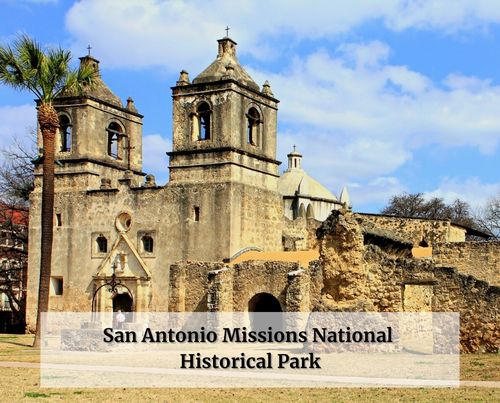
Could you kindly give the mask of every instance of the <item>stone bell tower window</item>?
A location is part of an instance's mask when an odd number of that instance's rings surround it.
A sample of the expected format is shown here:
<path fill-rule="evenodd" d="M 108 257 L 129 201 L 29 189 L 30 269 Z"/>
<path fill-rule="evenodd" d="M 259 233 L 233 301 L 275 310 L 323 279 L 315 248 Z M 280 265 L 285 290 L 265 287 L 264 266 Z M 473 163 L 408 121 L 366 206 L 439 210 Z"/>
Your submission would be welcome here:
<path fill-rule="evenodd" d="M 259 113 L 256 108 L 251 107 L 246 115 L 248 124 L 247 129 L 247 140 L 248 144 L 254 145 L 258 145 L 258 140 L 259 142 L 258 135 L 259 125 L 261 122 Z"/>
<path fill-rule="evenodd" d="M 198 140 L 209 140 L 211 137 L 211 113 L 210 106 L 205 102 L 201 102 L 197 109 L 198 129 Z"/>
<path fill-rule="evenodd" d="M 61 142 L 61 147 L 60 152 L 67 152 L 71 151 L 72 135 L 72 127 L 71 122 L 68 116 L 64 115 L 60 115 L 59 119 Z"/>
<path fill-rule="evenodd" d="M 122 145 L 123 147 L 122 141 L 125 136 L 123 130 L 119 124 L 115 122 L 109 124 L 107 131 L 108 139 L 107 144 L 107 154 L 111 157 L 115 159 L 122 159 Z"/>

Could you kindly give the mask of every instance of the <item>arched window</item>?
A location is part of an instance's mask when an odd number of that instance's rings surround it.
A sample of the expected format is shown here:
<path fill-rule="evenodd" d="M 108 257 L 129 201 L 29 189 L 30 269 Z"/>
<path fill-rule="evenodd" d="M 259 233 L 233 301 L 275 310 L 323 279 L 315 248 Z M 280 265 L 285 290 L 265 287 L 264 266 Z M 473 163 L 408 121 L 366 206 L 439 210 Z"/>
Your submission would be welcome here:
<path fill-rule="evenodd" d="M 314 215 L 314 210 L 312 205 L 310 204 L 309 204 L 306 211 L 306 218 L 315 218 Z"/>
<path fill-rule="evenodd" d="M 61 147 L 60 152 L 67 152 L 71 151 L 72 135 L 72 126 L 69 117 L 65 115 L 60 115 L 59 119 L 59 123 L 60 127 L 59 129 L 61 138 Z"/>
<path fill-rule="evenodd" d="M 106 253 L 107 251 L 107 238 L 103 235 L 102 234 L 98 236 L 96 240 L 97 245 L 97 249 L 99 253 Z"/>
<path fill-rule="evenodd" d="M 123 146 L 122 141 L 125 135 L 124 136 L 123 130 L 119 124 L 115 122 L 113 122 L 108 125 L 107 131 L 108 138 L 107 139 L 107 151 L 108 155 L 115 159 L 122 159 L 122 150 Z"/>
<path fill-rule="evenodd" d="M 246 116 L 248 121 L 247 132 L 247 140 L 248 144 L 257 145 L 259 144 L 258 133 L 259 125 L 261 122 L 259 113 L 256 108 L 251 107 Z"/>
<path fill-rule="evenodd" d="M 429 245 L 427 241 L 426 242 L 425 238 L 422 238 L 422 239 L 419 244 L 420 247 L 429 247 Z"/>
<path fill-rule="evenodd" d="M 198 140 L 209 140 L 211 137 L 211 123 L 210 119 L 211 115 L 210 107 L 207 102 L 203 102 L 199 104 L 197 109 L 198 123 Z"/>
<path fill-rule="evenodd" d="M 142 244 L 144 252 L 151 253 L 153 252 L 154 246 L 154 242 L 153 238 L 149 235 L 144 235 L 142 238 Z"/>

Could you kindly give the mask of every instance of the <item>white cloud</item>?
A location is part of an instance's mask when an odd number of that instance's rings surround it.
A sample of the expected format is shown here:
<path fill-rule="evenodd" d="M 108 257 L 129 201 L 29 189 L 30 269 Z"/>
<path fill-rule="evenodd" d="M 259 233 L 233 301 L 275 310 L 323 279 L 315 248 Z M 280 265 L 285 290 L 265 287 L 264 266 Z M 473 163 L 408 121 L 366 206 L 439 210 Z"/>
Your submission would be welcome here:
<path fill-rule="evenodd" d="M 331 56 L 324 51 L 314 53 L 302 60 L 297 59 L 289 70 L 276 74 L 251 71 L 259 83 L 268 77 L 274 92 L 282 101 L 280 105 L 280 122 L 292 127 L 280 134 L 280 153 L 286 153 L 295 142 L 308 155 L 314 155 L 315 165 L 310 165 L 327 181 L 326 175 L 347 173 L 352 177 L 375 177 L 389 174 L 409 160 L 414 150 L 425 145 L 437 145 L 446 147 L 465 146 L 475 147 L 484 153 L 494 153 L 500 142 L 500 116 L 496 108 L 500 103 L 500 88 L 484 81 L 479 84 L 475 78 L 453 76 L 447 79 L 447 83 L 456 82 L 452 89 L 446 90 L 435 84 L 427 77 L 404 66 L 390 65 L 381 62 L 366 64 L 366 57 L 357 58 L 362 45 L 342 48 L 354 50 L 357 63 L 351 65 L 352 55 Z M 380 43 L 369 43 L 360 52 L 368 55 L 373 47 L 378 54 Z"/>
<path fill-rule="evenodd" d="M 443 198 L 446 202 L 450 203 L 457 199 L 463 200 L 469 203 L 473 209 L 476 209 L 484 206 L 484 204 L 489 198 L 500 194 L 500 182 L 494 183 L 485 183 L 476 177 L 471 177 L 464 179 L 452 177 L 448 177 L 443 179 L 443 180 L 437 188 L 424 194 L 427 198 L 436 197 Z"/>
<path fill-rule="evenodd" d="M 360 183 L 355 182 L 347 184 L 353 208 L 357 211 L 364 211 L 363 206 L 376 204 L 381 205 L 385 204 L 389 200 L 391 196 L 405 192 L 407 189 L 404 185 L 400 183 L 399 179 L 394 177 L 377 177 L 372 180 Z"/>
<path fill-rule="evenodd" d="M 410 28 L 425 29 L 438 29 L 447 32 L 455 32 L 474 28 L 487 26 L 487 24 L 500 22 L 500 11 L 497 0 L 421 0 L 417 1 L 400 1 L 397 5 L 386 18 L 386 23 L 389 28 L 399 31 Z"/>
<path fill-rule="evenodd" d="M 82 0 L 73 5 L 66 15 L 66 26 L 75 39 L 74 50 L 81 52 L 91 42 L 95 52 L 107 66 L 133 67 L 163 66 L 172 71 L 178 71 L 183 68 L 198 72 L 200 62 L 215 57 L 214 39 L 224 35 L 223 29 L 228 23 L 232 28 L 230 35 L 243 45 L 240 50 L 261 58 L 279 57 L 280 50 L 271 46 L 273 38 L 288 34 L 293 40 L 312 39 L 332 39 L 341 34 L 349 32 L 367 22 L 380 20 L 390 29 L 398 31 L 411 28 L 424 29 L 435 29 L 447 32 L 457 32 L 500 22 L 500 8 L 495 0 L 437 0 L 423 1 L 389 0 L 367 1 L 317 0 L 312 3 L 301 0 L 278 0 L 270 1 L 240 0 L 208 0 L 201 2 L 177 0 Z M 380 54 L 357 54 L 368 63 L 377 62 L 377 58 L 384 57 L 386 49 L 380 48 Z"/>

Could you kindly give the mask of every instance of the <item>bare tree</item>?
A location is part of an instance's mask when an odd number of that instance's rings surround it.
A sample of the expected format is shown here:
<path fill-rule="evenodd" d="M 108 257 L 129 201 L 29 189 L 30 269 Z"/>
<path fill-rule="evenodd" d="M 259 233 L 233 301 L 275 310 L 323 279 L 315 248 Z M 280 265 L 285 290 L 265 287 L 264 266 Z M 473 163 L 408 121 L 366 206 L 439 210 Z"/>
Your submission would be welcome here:
<path fill-rule="evenodd" d="M 33 190 L 34 176 L 34 166 L 32 161 L 36 153 L 36 140 L 34 130 L 30 130 L 25 141 L 15 138 L 9 147 L 1 151 L 4 160 L 0 168 L 0 293 L 6 296 L 9 303 L 8 307 L 12 313 L 12 323 L 19 331 L 23 331 L 25 327 L 27 271 L 28 233 L 28 216 L 29 194 Z"/>
<path fill-rule="evenodd" d="M 392 197 L 387 206 L 381 210 L 381 214 L 386 214 L 405 217 L 409 217 L 435 219 L 449 219 L 455 223 L 474 228 L 478 226 L 474 219 L 469 204 L 462 200 L 456 199 L 452 204 L 446 204 L 442 198 L 435 197 L 426 201 L 422 193 L 410 194 L 404 193 Z"/>
<path fill-rule="evenodd" d="M 15 205 L 18 207 L 27 207 L 29 202 L 29 196 L 34 187 L 34 167 L 33 160 L 37 154 L 36 145 L 36 135 L 34 129 L 30 129 L 24 141 L 14 138 L 11 145 L 1 151 L 4 160 L 0 168 L 0 200 L 9 205 Z"/>
<path fill-rule="evenodd" d="M 500 193 L 495 197 L 491 198 L 482 209 L 475 213 L 475 218 L 479 225 L 482 230 L 492 235 L 495 239 L 500 239 Z"/>

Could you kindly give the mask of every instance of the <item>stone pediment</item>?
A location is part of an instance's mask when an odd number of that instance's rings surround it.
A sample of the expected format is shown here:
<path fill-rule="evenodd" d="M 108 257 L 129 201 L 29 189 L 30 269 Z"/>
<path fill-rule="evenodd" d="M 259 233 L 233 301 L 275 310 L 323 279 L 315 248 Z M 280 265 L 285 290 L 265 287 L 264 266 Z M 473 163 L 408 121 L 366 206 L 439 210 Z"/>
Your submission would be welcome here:
<path fill-rule="evenodd" d="M 118 233 L 118 237 L 114 243 L 110 251 L 99 266 L 97 272 L 94 277 L 99 278 L 107 278 L 112 276 L 113 272 L 113 265 L 115 265 L 115 273 L 117 277 L 130 278 L 143 278 L 150 279 L 151 273 L 144 261 L 139 254 L 136 248 L 132 243 L 126 234 L 126 233 Z"/>

